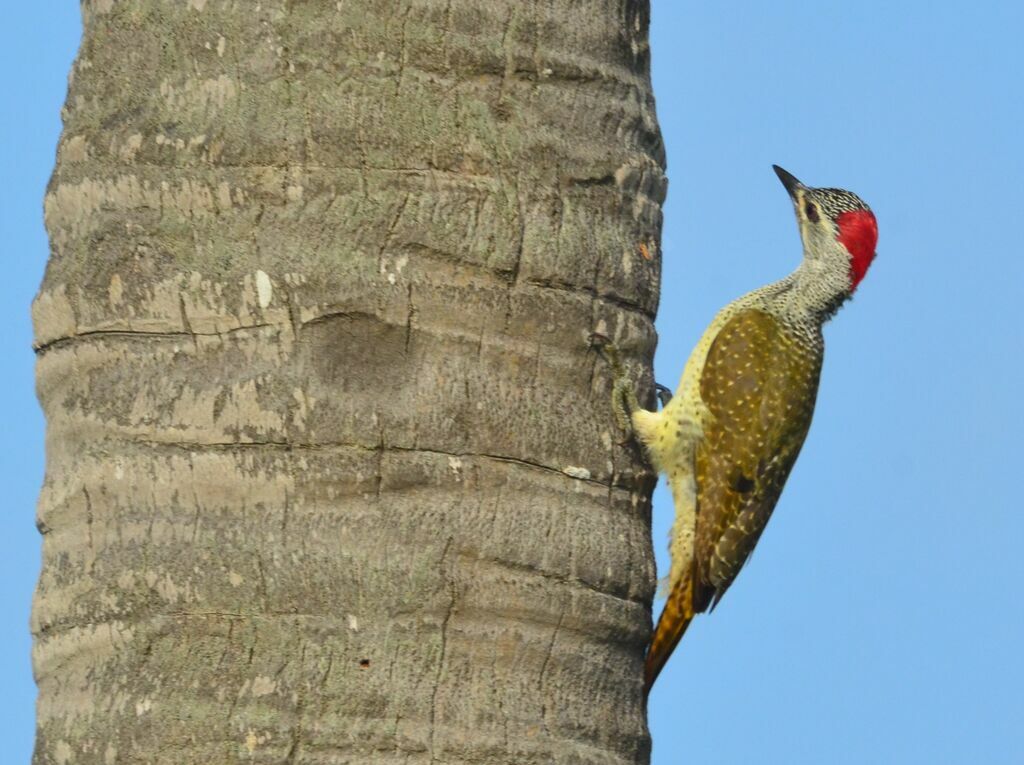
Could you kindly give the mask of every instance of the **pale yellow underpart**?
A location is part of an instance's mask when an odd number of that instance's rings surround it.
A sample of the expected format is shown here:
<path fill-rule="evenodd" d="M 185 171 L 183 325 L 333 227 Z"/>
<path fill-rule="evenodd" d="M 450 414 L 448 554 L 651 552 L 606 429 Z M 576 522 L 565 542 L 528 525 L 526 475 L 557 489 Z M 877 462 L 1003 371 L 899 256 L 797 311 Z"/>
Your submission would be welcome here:
<path fill-rule="evenodd" d="M 659 473 L 665 473 L 674 499 L 675 518 L 670 534 L 669 549 L 671 562 L 669 574 L 659 582 L 659 594 L 665 595 L 683 581 L 690 569 L 694 553 L 697 507 L 697 490 L 695 472 L 696 449 L 703 435 L 705 424 L 711 415 L 701 398 L 700 383 L 708 353 L 714 340 L 726 323 L 741 311 L 758 307 L 762 298 L 758 290 L 725 306 L 715 317 L 705 331 L 688 359 L 678 387 L 668 405 L 659 412 L 640 409 L 633 412 L 632 423 L 636 437 L 644 444 L 652 463 Z"/>

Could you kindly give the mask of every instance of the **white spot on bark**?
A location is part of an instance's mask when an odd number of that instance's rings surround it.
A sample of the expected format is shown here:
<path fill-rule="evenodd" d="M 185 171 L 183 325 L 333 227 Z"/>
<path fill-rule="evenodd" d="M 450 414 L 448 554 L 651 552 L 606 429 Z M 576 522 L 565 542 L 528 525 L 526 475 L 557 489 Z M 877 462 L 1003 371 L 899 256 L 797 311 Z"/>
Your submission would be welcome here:
<path fill-rule="evenodd" d="M 627 163 L 620 166 L 614 173 L 614 178 L 617 186 L 620 188 L 626 187 L 628 185 L 635 186 L 638 180 L 639 172 L 638 168 L 634 164 Z"/>
<path fill-rule="evenodd" d="M 145 698 L 135 704 L 135 709 L 136 715 L 141 717 L 152 709 L 153 705 L 152 699 L 148 698 Z"/>
<path fill-rule="evenodd" d="M 204 10 L 207 0 L 189 0 L 188 6 L 200 12 Z"/>
<path fill-rule="evenodd" d="M 631 274 L 633 265 L 633 257 L 631 252 L 627 249 L 622 254 L 622 258 L 621 262 L 624 273 L 627 275 Z"/>
<path fill-rule="evenodd" d="M 603 431 L 600 436 L 601 442 L 605 449 L 610 449 L 612 446 L 612 437 L 610 431 Z"/>
<path fill-rule="evenodd" d="M 164 81 L 160 84 L 159 91 L 170 108 L 179 111 L 188 108 L 206 108 L 212 105 L 221 108 L 237 95 L 237 86 L 235 80 L 223 74 L 215 78 L 199 80 L 195 79 L 190 79 L 181 84 Z"/>
<path fill-rule="evenodd" d="M 62 155 L 62 159 L 68 162 L 75 163 L 87 160 L 89 154 L 87 141 L 84 136 L 74 136 L 67 141 L 64 145 Z"/>
<path fill-rule="evenodd" d="M 136 133 L 127 138 L 119 151 L 120 157 L 127 161 L 133 161 L 143 143 L 143 135 Z"/>
<path fill-rule="evenodd" d="M 257 270 L 255 276 L 255 282 L 257 293 L 258 301 L 261 308 L 266 308 L 271 304 L 273 290 L 272 283 L 268 275 L 263 270 Z"/>
<path fill-rule="evenodd" d="M 219 57 L 223 57 L 226 47 L 226 38 L 222 35 L 218 37 L 217 45 L 216 49 Z"/>
<path fill-rule="evenodd" d="M 632 208 L 633 216 L 638 219 L 643 215 L 644 210 L 653 204 L 649 196 L 645 193 L 637 192 L 634 196 Z"/>
<path fill-rule="evenodd" d="M 267 742 L 271 739 L 271 733 L 258 734 L 250 728 L 246 733 L 245 746 L 250 755 L 253 755 L 258 746 Z"/>
<path fill-rule="evenodd" d="M 562 472 L 571 477 L 583 480 L 589 480 L 591 477 L 591 472 L 587 469 L 583 467 L 571 466 L 567 466 L 562 469 Z"/>
<path fill-rule="evenodd" d="M 175 603 L 187 595 L 187 584 L 185 589 L 181 588 L 171 579 L 169 575 L 165 575 L 163 579 L 159 580 L 155 588 L 160 595 L 169 603 Z"/>
<path fill-rule="evenodd" d="M 293 390 L 293 397 L 297 404 L 292 420 L 293 424 L 298 428 L 305 429 L 307 420 L 312 407 L 315 403 L 315 398 L 311 397 L 301 388 L 297 388 Z"/>
<path fill-rule="evenodd" d="M 263 676 L 258 676 L 253 681 L 251 689 L 251 694 L 256 697 L 268 695 L 274 692 L 277 688 L 276 682 L 272 678 Z"/>
<path fill-rule="evenodd" d="M 56 745 L 54 751 L 54 756 L 58 765 L 65 765 L 70 762 L 73 754 L 70 746 L 67 741 L 61 740 Z"/>
<path fill-rule="evenodd" d="M 357 616 L 351 614 L 347 615 L 347 616 L 349 629 L 357 632 L 359 628 Z"/>
<path fill-rule="evenodd" d="M 286 191 L 286 195 L 289 201 L 296 202 L 302 200 L 304 188 L 300 185 L 289 185 Z"/>
<path fill-rule="evenodd" d="M 463 465 L 462 461 L 459 457 L 451 456 L 448 459 L 448 464 L 450 469 L 456 477 L 456 481 L 461 481 L 461 472 Z"/>
<path fill-rule="evenodd" d="M 241 575 L 234 571 L 230 571 L 228 576 L 229 582 L 233 587 L 237 587 L 241 585 L 244 581 L 244 579 Z"/>
<path fill-rule="evenodd" d="M 386 276 L 388 283 L 392 285 L 396 284 L 398 279 L 409 260 L 407 256 L 403 255 L 393 261 L 386 257 L 382 258 L 380 266 L 380 273 Z"/>
<path fill-rule="evenodd" d="M 230 186 L 225 182 L 221 182 L 217 188 L 217 199 L 218 203 L 223 210 L 230 209 L 232 206 L 232 202 Z"/>
<path fill-rule="evenodd" d="M 112 744 L 108 744 L 105 750 L 104 757 L 104 761 L 105 765 L 116 765 L 117 757 L 117 749 Z"/>
<path fill-rule="evenodd" d="M 108 291 L 109 301 L 112 307 L 116 307 L 122 302 L 123 294 L 123 284 L 119 275 L 115 273 L 110 280 Z"/>

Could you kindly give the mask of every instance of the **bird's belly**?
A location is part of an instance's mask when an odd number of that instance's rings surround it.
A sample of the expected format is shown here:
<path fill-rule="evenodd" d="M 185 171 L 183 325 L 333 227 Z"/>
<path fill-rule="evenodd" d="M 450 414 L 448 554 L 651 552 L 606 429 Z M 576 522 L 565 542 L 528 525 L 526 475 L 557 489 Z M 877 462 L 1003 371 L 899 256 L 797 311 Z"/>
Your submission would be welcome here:
<path fill-rule="evenodd" d="M 673 499 L 675 517 L 670 534 L 669 546 L 671 565 L 669 575 L 662 583 L 662 589 L 671 589 L 686 574 L 692 560 L 696 527 L 696 483 L 694 471 L 695 452 L 702 435 L 698 410 L 688 405 L 689 397 L 676 395 L 662 412 L 636 411 L 633 416 L 634 429 L 646 447 L 652 463 L 659 472 L 666 474 Z"/>
<path fill-rule="evenodd" d="M 705 331 L 688 360 L 676 392 L 666 407 L 661 412 L 636 411 L 633 416 L 634 429 L 645 446 L 656 469 L 666 474 L 673 498 L 675 517 L 670 536 L 671 568 L 665 584 L 670 590 L 687 575 L 693 558 L 697 515 L 697 488 L 695 474 L 695 454 L 704 432 L 704 425 L 710 415 L 700 395 L 700 381 L 711 345 L 720 330 L 743 304 L 739 300 L 719 312 Z"/>

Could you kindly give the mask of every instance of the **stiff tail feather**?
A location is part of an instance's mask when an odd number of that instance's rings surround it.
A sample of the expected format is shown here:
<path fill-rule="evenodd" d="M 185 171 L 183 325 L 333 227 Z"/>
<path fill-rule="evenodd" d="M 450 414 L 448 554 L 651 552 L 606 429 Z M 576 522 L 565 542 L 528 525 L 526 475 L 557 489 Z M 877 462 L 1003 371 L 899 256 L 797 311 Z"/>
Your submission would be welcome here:
<path fill-rule="evenodd" d="M 645 660 L 645 693 L 648 693 L 676 646 L 683 636 L 694 615 L 693 576 L 688 574 L 685 582 L 670 591 L 668 599 L 657 623 Z"/>

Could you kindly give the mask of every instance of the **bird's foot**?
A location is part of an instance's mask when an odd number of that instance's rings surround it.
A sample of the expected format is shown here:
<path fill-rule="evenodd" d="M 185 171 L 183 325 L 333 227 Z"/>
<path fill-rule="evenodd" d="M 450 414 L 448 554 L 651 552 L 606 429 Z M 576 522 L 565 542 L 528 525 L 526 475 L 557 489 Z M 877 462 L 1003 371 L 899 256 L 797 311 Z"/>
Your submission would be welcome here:
<path fill-rule="evenodd" d="M 607 337 L 599 333 L 592 333 L 590 337 L 591 345 L 597 349 L 610 365 L 614 376 L 612 388 L 612 407 L 618 428 L 628 434 L 632 435 L 631 413 L 639 408 L 629 371 L 622 361 L 617 348 Z"/>

